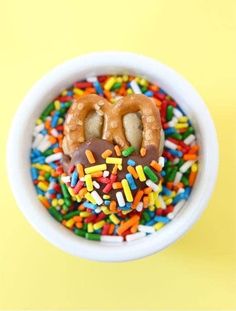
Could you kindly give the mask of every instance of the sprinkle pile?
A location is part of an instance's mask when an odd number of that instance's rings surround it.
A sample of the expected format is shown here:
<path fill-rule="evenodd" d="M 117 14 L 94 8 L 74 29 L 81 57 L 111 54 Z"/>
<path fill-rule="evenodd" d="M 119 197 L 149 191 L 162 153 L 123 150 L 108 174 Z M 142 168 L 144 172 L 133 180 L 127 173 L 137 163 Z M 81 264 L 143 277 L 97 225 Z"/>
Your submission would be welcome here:
<path fill-rule="evenodd" d="M 101 76 L 88 78 L 87 80 L 75 82 L 70 89 L 65 90 L 46 107 L 36 122 L 33 137 L 31 153 L 31 174 L 39 200 L 56 220 L 79 236 L 92 240 L 108 242 L 115 242 L 132 241 L 143 237 L 160 229 L 174 218 L 184 205 L 190 194 L 198 172 L 198 155 L 199 147 L 196 141 L 195 132 L 188 117 L 172 98 L 158 86 L 151 83 L 141 77 L 125 76 Z M 114 156 L 110 150 L 105 150 L 102 155 L 104 163 L 97 165 L 91 150 L 86 150 L 86 157 L 93 166 L 85 167 L 79 164 L 71 168 L 70 177 L 63 172 L 62 161 L 63 152 L 61 147 L 63 136 L 63 126 L 66 114 L 73 100 L 85 95 L 94 93 L 107 98 L 111 103 L 115 103 L 122 96 L 133 93 L 141 94 L 158 99 L 162 103 L 159 107 L 162 125 L 165 134 L 164 151 L 162 157 L 153 161 L 147 166 L 138 165 L 132 160 L 127 158 L 127 171 L 123 180 L 117 181 L 117 170 L 121 169 L 122 161 L 134 152 L 134 148 L 131 146 L 125 150 L 120 151 L 117 145 Z M 116 189 L 116 200 L 111 200 L 109 195 L 110 189 Z M 143 182 L 145 186 L 143 190 L 137 189 L 136 180 Z M 98 194 L 99 188 L 103 187 L 103 197 Z M 145 156 L 145 149 L 140 149 L 141 156 Z M 134 198 L 131 190 L 137 190 Z M 113 168 L 109 171 L 108 166 Z"/>

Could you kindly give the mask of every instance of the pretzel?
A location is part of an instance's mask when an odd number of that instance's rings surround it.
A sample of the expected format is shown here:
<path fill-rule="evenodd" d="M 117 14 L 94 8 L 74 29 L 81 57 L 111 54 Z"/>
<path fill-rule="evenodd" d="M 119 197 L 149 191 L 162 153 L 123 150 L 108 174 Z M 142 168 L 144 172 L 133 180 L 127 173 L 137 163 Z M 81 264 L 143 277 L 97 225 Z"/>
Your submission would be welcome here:
<path fill-rule="evenodd" d="M 91 94 L 74 101 L 68 112 L 65 122 L 64 129 L 64 137 L 62 146 L 65 154 L 72 156 L 73 152 L 78 149 L 79 145 L 85 141 L 85 132 L 84 125 L 87 115 L 94 110 L 104 118 L 103 123 L 102 139 L 118 144 L 121 148 L 125 148 L 129 146 L 129 143 L 124 135 L 123 116 L 129 113 L 140 112 L 143 126 L 143 134 L 142 147 L 147 147 L 150 145 L 154 145 L 159 150 L 161 131 L 161 123 L 158 109 L 155 103 L 149 98 L 141 94 L 134 94 L 126 96 L 120 99 L 116 104 L 112 104 L 104 98 L 94 94 Z"/>

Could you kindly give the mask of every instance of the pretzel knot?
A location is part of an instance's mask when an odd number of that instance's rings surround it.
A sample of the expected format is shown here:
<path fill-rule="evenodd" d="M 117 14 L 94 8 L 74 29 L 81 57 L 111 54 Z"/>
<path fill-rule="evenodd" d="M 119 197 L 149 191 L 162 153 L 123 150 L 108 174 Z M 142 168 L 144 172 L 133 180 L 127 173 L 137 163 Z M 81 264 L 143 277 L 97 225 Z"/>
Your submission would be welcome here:
<path fill-rule="evenodd" d="M 126 138 L 124 133 L 123 120 L 124 114 L 140 112 L 143 128 L 143 132 L 142 147 L 147 147 L 153 144 L 159 151 L 161 132 L 161 124 L 159 112 L 155 102 L 151 99 L 141 94 L 134 94 L 126 96 L 120 99 L 116 104 L 112 104 L 104 98 L 94 94 L 91 94 L 74 101 L 67 114 L 64 127 L 63 150 L 65 154 L 71 156 L 81 143 L 85 142 L 85 119 L 90 112 L 95 110 L 99 115 L 103 117 L 103 122 L 102 139 L 106 140 L 119 145 L 122 149 L 128 147 L 129 143 Z"/>

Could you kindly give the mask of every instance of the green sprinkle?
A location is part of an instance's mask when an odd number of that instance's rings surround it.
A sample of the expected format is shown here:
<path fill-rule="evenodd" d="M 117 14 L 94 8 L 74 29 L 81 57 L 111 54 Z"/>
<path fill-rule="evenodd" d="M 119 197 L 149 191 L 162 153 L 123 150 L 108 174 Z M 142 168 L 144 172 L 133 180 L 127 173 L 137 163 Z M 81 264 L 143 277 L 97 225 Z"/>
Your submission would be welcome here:
<path fill-rule="evenodd" d="M 60 180 L 60 184 L 62 192 L 63 195 L 66 200 L 66 198 L 70 199 L 70 195 L 67 188 L 65 184 Z"/>
<path fill-rule="evenodd" d="M 147 87 L 146 86 L 142 86 L 141 89 L 142 93 L 145 93 L 147 91 Z"/>
<path fill-rule="evenodd" d="M 60 115 L 60 117 L 64 117 L 64 116 L 66 113 L 68 109 L 65 107 L 63 109 L 62 107 L 59 111 Z"/>
<path fill-rule="evenodd" d="M 150 214 L 149 216 L 148 212 L 144 211 L 146 212 L 143 212 L 143 217 L 146 222 L 149 222 L 151 219 Z"/>
<path fill-rule="evenodd" d="M 66 108 L 69 108 L 72 104 L 72 102 L 68 101 L 70 102 L 65 102 L 64 104 Z"/>
<path fill-rule="evenodd" d="M 79 236 L 81 237 L 85 237 L 86 236 L 86 232 L 84 230 L 76 228 L 74 228 L 74 233 Z"/>
<path fill-rule="evenodd" d="M 78 211 L 74 211 L 67 213 L 69 214 L 64 215 L 63 218 L 64 220 L 68 220 L 74 217 L 75 216 L 79 216 L 80 212 L 81 211 L 76 210 Z"/>
<path fill-rule="evenodd" d="M 167 108 L 166 113 L 166 117 L 167 121 L 170 121 L 172 119 L 173 115 L 173 106 L 171 105 L 170 104 Z"/>
<path fill-rule="evenodd" d="M 187 177 L 186 176 L 182 176 L 181 181 L 184 185 L 185 186 L 189 186 L 189 181 Z"/>
<path fill-rule="evenodd" d="M 40 118 L 44 121 L 47 116 L 55 109 L 54 102 L 51 102 L 44 110 L 41 115 Z"/>
<path fill-rule="evenodd" d="M 114 83 L 114 84 L 111 89 L 111 91 L 113 91 L 119 89 L 121 86 L 121 82 L 118 82 Z"/>
<path fill-rule="evenodd" d="M 54 207 L 50 207 L 48 210 L 51 215 L 59 222 L 61 222 L 63 219 L 62 214 L 61 216 L 60 212 L 57 211 Z"/>
<path fill-rule="evenodd" d="M 71 200 L 69 198 L 65 198 L 64 202 L 67 207 L 70 207 L 71 205 Z"/>
<path fill-rule="evenodd" d="M 43 156 L 47 157 L 48 156 L 54 153 L 53 150 L 54 149 L 50 149 L 46 150 L 44 153 L 43 151 Z"/>
<path fill-rule="evenodd" d="M 122 155 L 125 157 L 128 157 L 129 156 L 136 150 L 135 147 L 131 146 L 127 148 L 122 151 Z"/>
<path fill-rule="evenodd" d="M 44 176 L 44 178 L 48 181 L 50 179 L 51 175 L 49 172 L 46 172 Z"/>
<path fill-rule="evenodd" d="M 184 160 L 182 159 L 180 159 L 177 165 L 178 170 L 182 165 L 184 162 Z"/>
<path fill-rule="evenodd" d="M 144 166 L 144 172 L 149 179 L 153 182 L 155 183 L 158 182 L 158 178 L 157 176 L 152 169 L 147 166 Z"/>
<path fill-rule="evenodd" d="M 171 182 L 174 181 L 176 174 L 178 170 L 177 167 L 174 167 L 171 171 L 167 176 L 167 181 Z"/>
<path fill-rule="evenodd" d="M 63 210 L 67 212 L 69 209 L 69 207 L 64 204 L 63 203 L 62 208 Z"/>
<path fill-rule="evenodd" d="M 179 140 L 183 140 L 183 138 L 181 134 L 176 132 L 176 133 L 171 134 L 170 136 L 175 139 Z"/>
<path fill-rule="evenodd" d="M 189 135 L 194 133 L 194 129 L 191 127 L 190 127 L 182 134 L 182 138 L 183 140 L 187 138 Z"/>
<path fill-rule="evenodd" d="M 101 237 L 101 235 L 99 234 L 90 233 L 86 233 L 85 235 L 86 239 L 91 240 L 100 241 Z"/>

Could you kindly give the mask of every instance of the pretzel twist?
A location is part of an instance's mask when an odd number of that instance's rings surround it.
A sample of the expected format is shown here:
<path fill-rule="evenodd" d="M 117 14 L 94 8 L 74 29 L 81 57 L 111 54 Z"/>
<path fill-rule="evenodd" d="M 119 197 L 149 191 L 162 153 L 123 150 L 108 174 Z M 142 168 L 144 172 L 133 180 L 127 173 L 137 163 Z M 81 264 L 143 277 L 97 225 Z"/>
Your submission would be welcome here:
<path fill-rule="evenodd" d="M 78 100 L 74 101 L 68 112 L 65 122 L 64 129 L 63 150 L 65 154 L 72 156 L 73 152 L 78 149 L 79 145 L 85 141 L 85 131 L 84 126 L 87 115 L 94 110 L 104 118 L 103 123 L 102 139 L 114 142 L 122 148 L 128 147 L 129 143 L 126 138 L 124 133 L 123 120 L 124 115 L 131 113 L 140 112 L 143 126 L 143 134 L 142 147 L 146 147 L 153 144 L 159 150 L 161 131 L 161 123 L 158 109 L 155 103 L 149 98 L 141 94 L 134 94 L 123 97 L 114 105 L 102 97 L 94 94 L 91 94 L 83 97 Z"/>

